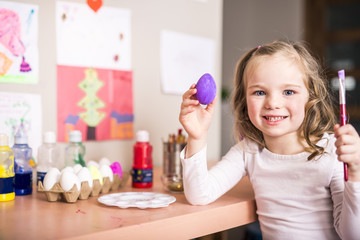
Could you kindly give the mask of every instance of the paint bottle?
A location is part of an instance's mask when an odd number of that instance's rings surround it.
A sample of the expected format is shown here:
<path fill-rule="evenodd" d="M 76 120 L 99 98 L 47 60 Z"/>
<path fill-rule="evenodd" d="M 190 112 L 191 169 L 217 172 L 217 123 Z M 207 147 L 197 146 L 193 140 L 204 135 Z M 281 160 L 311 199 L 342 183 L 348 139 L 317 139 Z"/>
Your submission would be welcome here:
<path fill-rule="evenodd" d="M 15 175 L 14 170 L 14 157 L 13 152 L 9 146 L 8 145 L 8 137 L 6 134 L 2 133 L 0 135 L 0 202 L 3 201 L 10 201 L 14 199 L 15 198 L 14 183 L 14 179 Z"/>
<path fill-rule="evenodd" d="M 14 153 L 15 177 L 15 195 L 27 195 L 32 193 L 32 173 L 33 169 L 30 165 L 30 161 L 32 157 L 32 148 L 28 144 L 28 138 L 25 132 L 24 126 L 22 122 L 15 136 L 14 143 L 12 149 Z"/>
<path fill-rule="evenodd" d="M 152 147 L 149 142 L 149 134 L 146 130 L 142 130 L 137 132 L 136 137 L 136 142 L 133 147 L 134 157 L 133 161 L 132 176 L 132 186 L 136 188 L 147 188 L 152 187 L 153 179 L 152 151 Z"/>
<path fill-rule="evenodd" d="M 70 166 L 74 166 L 75 164 L 79 164 L 84 167 L 86 167 L 86 164 L 84 159 L 85 153 L 85 147 L 82 143 L 82 135 L 80 131 L 76 130 L 70 132 L 69 137 L 69 143 L 65 150 L 65 167 Z"/>
<path fill-rule="evenodd" d="M 38 149 L 38 156 L 37 161 L 38 159 L 37 172 L 37 178 L 36 183 L 38 184 L 39 181 L 42 182 L 46 174 L 50 168 L 54 168 L 61 169 L 63 164 L 59 161 L 59 157 L 60 153 L 59 148 L 56 144 L 56 137 L 54 132 L 50 131 L 43 133 L 43 143 Z"/>

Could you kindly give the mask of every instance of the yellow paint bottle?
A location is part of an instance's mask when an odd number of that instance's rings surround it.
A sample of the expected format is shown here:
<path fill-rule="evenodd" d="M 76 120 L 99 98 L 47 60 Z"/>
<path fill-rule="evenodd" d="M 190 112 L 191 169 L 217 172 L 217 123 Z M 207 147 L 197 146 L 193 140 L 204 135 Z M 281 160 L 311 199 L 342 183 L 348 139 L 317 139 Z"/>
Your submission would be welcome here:
<path fill-rule="evenodd" d="M 14 200 L 15 196 L 14 187 L 14 179 L 15 175 L 14 168 L 14 156 L 13 152 L 9 146 L 8 145 L 8 137 L 6 134 L 0 133 L 0 201 L 9 201 Z"/>

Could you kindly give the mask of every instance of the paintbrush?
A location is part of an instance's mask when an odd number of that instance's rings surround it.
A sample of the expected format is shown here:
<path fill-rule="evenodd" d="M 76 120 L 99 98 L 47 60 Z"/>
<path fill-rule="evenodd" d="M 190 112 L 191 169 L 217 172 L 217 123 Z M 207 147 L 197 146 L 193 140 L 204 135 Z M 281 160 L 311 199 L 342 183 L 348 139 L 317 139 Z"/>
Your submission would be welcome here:
<path fill-rule="evenodd" d="M 338 70 L 339 82 L 339 98 L 340 110 L 340 114 L 341 126 L 346 125 L 347 123 L 346 104 L 346 100 L 345 77 L 345 72 L 344 70 L 340 70 L 339 72 Z M 344 163 L 344 177 L 345 181 L 348 181 L 348 167 L 347 163 Z"/>

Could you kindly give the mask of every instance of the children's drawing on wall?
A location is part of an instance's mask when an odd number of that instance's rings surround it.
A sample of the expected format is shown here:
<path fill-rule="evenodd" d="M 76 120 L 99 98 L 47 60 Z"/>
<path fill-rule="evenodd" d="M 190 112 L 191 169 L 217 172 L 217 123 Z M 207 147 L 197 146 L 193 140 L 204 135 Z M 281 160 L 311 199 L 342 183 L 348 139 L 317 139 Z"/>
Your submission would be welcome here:
<path fill-rule="evenodd" d="M 96 140 L 96 134 L 95 129 L 104 118 L 107 114 L 98 110 L 105 107 L 105 103 L 96 95 L 98 91 L 104 84 L 98 77 L 97 70 L 90 68 L 85 70 L 85 78 L 77 85 L 86 95 L 78 102 L 78 106 L 86 110 L 83 112 L 79 113 L 79 117 L 86 123 L 87 127 L 87 140 Z"/>
<path fill-rule="evenodd" d="M 19 3 L 0 1 L 0 82 L 31 84 L 36 84 L 38 81 L 38 49 L 37 45 L 38 25 L 38 6 L 34 5 Z"/>
<path fill-rule="evenodd" d="M 133 137 L 133 117 L 132 86 L 132 71 L 122 71 L 92 68 L 64 66 L 58 65 L 58 93 L 57 97 L 58 101 L 58 109 L 57 113 L 58 121 L 58 140 L 68 142 L 69 132 L 72 130 L 81 130 L 85 140 L 129 139 Z"/>
<path fill-rule="evenodd" d="M 57 2 L 56 8 L 57 54 L 57 68 L 58 140 L 67 142 L 71 130 L 80 130 L 84 136 L 82 140 L 95 140 L 128 139 L 133 138 L 133 106 L 131 60 L 130 10 L 111 8 L 103 6 L 96 11 L 85 4 L 81 4 L 65 2 Z"/>
<path fill-rule="evenodd" d="M 24 126 L 28 139 L 28 143 L 31 148 L 33 148 L 33 156 L 37 156 L 37 150 L 40 145 L 42 141 L 41 137 L 42 129 L 42 120 L 41 99 L 40 95 L 34 94 L 28 94 L 5 92 L 0 92 L 0 132 L 2 132 L 9 136 L 9 146 L 13 145 L 16 132 L 22 123 Z"/>

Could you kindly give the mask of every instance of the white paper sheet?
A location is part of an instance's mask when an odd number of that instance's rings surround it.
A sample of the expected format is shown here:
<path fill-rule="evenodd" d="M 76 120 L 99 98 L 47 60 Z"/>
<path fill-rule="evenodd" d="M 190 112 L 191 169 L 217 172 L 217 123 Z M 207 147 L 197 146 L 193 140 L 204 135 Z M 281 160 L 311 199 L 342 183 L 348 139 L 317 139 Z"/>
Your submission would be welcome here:
<path fill-rule="evenodd" d="M 62 65 L 77 66 L 123 70 L 131 70 L 131 27 L 130 20 L 131 14 L 130 10 L 124 9 L 105 7 L 101 7 L 96 13 L 86 4 L 63 2 L 56 2 L 56 12 L 57 64 Z"/>
<path fill-rule="evenodd" d="M 192 83 L 196 83 L 201 76 L 205 73 L 209 73 L 213 75 L 215 71 L 215 41 L 211 39 L 181 33 L 167 30 L 163 30 L 161 34 L 161 46 L 160 50 L 161 62 L 161 75 L 162 89 L 164 93 L 181 95 L 189 88 Z"/>

